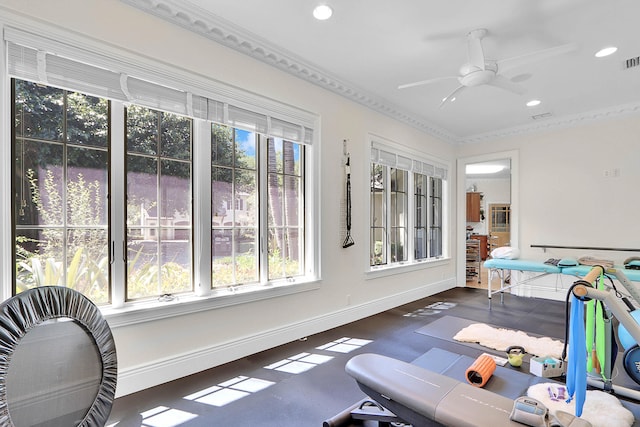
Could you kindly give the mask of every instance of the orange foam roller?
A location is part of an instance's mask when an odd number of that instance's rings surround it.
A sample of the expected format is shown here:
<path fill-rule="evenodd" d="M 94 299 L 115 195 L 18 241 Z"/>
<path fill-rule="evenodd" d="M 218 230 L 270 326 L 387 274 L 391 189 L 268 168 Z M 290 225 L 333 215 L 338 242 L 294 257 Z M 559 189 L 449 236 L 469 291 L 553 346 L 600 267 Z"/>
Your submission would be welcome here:
<path fill-rule="evenodd" d="M 493 374 L 496 368 L 496 364 L 493 358 L 484 354 L 477 358 L 471 366 L 465 371 L 465 377 L 470 384 L 477 387 L 483 387 Z"/>

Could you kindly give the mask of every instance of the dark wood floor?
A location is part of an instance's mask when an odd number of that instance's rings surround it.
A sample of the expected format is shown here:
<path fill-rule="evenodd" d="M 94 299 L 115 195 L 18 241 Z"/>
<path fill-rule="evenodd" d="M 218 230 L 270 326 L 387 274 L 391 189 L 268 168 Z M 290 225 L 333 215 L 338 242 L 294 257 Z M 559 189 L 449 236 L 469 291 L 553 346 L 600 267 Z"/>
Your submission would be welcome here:
<path fill-rule="evenodd" d="M 356 354 L 366 352 L 382 354 L 409 362 L 434 347 L 440 348 L 474 357 L 479 355 L 478 350 L 464 345 L 419 334 L 415 330 L 443 316 L 454 316 L 558 338 L 564 338 L 565 304 L 561 302 L 505 295 L 504 305 L 494 298 L 492 310 L 488 310 L 486 291 L 480 289 L 456 288 L 305 339 L 274 348 L 192 376 L 117 399 L 114 404 L 108 426 L 131 427 L 267 426 L 288 427 L 321 426 L 322 422 L 365 396 L 344 370 L 345 363 Z"/>

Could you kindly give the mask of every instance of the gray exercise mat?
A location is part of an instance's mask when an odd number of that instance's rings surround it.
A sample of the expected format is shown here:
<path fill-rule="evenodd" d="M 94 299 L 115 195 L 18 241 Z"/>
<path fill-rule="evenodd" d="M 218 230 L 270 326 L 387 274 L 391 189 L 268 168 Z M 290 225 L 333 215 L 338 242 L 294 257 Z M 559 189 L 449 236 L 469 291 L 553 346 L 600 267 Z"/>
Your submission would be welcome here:
<path fill-rule="evenodd" d="M 525 395 L 529 386 L 543 382 L 554 382 L 552 379 L 538 377 L 530 374 L 525 370 L 516 368 L 497 366 L 495 371 L 487 383 L 484 388 L 493 392 L 512 399 Z M 475 359 L 471 357 L 451 352 L 438 348 L 433 348 L 416 359 L 411 363 L 429 370 L 435 372 L 448 376 L 462 382 L 466 382 L 465 373 L 467 368 L 472 365 Z"/>

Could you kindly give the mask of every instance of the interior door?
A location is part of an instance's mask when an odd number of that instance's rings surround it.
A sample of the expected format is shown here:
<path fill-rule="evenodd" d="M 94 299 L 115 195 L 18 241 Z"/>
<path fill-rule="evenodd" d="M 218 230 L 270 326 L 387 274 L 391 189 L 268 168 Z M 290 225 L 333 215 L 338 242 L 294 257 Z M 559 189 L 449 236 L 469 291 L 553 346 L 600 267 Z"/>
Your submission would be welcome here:
<path fill-rule="evenodd" d="M 488 239 L 489 248 L 491 250 L 497 247 L 506 246 L 510 246 L 511 236 L 510 230 L 511 226 L 510 204 L 489 204 Z"/>

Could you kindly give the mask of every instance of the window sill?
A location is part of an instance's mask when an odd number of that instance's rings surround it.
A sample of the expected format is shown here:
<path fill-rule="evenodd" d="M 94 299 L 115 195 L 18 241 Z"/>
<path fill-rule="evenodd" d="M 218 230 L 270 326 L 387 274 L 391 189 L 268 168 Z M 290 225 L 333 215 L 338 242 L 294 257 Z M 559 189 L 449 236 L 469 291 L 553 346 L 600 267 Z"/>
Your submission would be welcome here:
<path fill-rule="evenodd" d="M 111 328 L 115 328 L 199 312 L 264 300 L 319 289 L 320 280 L 311 280 L 294 284 L 284 282 L 260 286 L 239 287 L 234 290 L 224 289 L 218 289 L 205 296 L 198 296 L 191 294 L 178 296 L 175 300 L 166 302 L 152 301 L 126 303 L 122 308 L 101 307 L 101 311 Z"/>
<path fill-rule="evenodd" d="M 449 256 L 435 259 L 423 261 L 413 262 L 397 263 L 392 265 L 376 266 L 365 272 L 366 280 L 368 280 L 414 271 L 430 268 L 432 268 L 450 263 L 451 259 Z"/>

